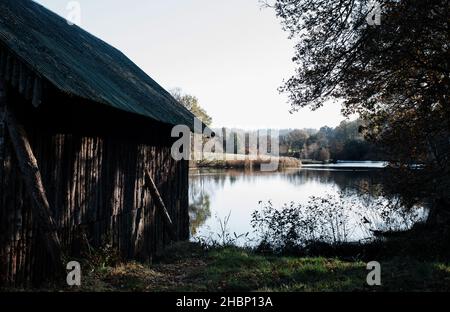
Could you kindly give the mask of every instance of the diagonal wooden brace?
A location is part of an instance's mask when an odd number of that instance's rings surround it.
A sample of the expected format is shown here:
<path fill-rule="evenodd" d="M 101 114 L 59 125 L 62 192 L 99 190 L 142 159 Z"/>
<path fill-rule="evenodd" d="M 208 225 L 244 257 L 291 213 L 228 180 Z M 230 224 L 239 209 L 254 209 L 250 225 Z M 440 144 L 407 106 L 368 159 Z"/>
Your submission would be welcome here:
<path fill-rule="evenodd" d="M 32 202 L 33 207 L 33 211 L 36 216 L 41 229 L 44 242 L 51 262 L 55 267 L 55 272 L 58 274 L 63 272 L 63 263 L 61 245 L 56 229 L 56 225 L 54 221 L 41 176 L 37 161 L 33 153 L 31 146 L 24 128 L 16 119 L 15 115 L 8 105 L 6 86 L 0 79 L 0 107 L 3 106 L 5 110 L 4 117 L 7 130 L 16 155 L 19 167 L 25 183 L 26 188 Z"/>
<path fill-rule="evenodd" d="M 145 173 L 145 179 L 146 185 L 149 189 L 152 197 L 157 207 L 160 211 L 166 224 L 166 228 L 170 237 L 172 240 L 176 240 L 177 238 L 175 229 L 171 218 L 162 198 L 148 170 L 146 170 Z"/>

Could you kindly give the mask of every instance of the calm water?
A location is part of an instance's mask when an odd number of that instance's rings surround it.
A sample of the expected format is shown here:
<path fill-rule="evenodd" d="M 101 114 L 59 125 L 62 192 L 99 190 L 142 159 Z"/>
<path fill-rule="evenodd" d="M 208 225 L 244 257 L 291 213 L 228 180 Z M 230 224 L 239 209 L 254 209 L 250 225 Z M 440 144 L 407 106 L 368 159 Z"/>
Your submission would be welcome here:
<path fill-rule="evenodd" d="M 425 217 L 425 209 L 418 207 L 408 214 L 392 211 L 387 219 L 378 203 L 388 202 L 378 195 L 381 187 L 382 162 L 360 162 L 354 163 L 342 162 L 325 166 L 310 165 L 303 168 L 267 173 L 257 171 L 249 172 L 234 170 L 218 170 L 206 169 L 192 170 L 190 174 L 190 201 L 191 235 L 192 239 L 210 237 L 221 231 L 220 222 L 230 216 L 227 228 L 230 233 L 242 234 L 249 232 L 249 237 L 254 239 L 255 235 L 251 226 L 251 213 L 270 200 L 274 207 L 280 207 L 287 202 L 307 203 L 311 196 L 337 195 L 344 192 L 346 199 L 356 202 L 356 211 L 348 211 L 348 215 L 352 229 L 349 239 L 353 241 L 366 239 L 372 236 L 372 230 L 380 230 L 406 228 Z M 361 221 L 370 219 L 370 223 Z"/>

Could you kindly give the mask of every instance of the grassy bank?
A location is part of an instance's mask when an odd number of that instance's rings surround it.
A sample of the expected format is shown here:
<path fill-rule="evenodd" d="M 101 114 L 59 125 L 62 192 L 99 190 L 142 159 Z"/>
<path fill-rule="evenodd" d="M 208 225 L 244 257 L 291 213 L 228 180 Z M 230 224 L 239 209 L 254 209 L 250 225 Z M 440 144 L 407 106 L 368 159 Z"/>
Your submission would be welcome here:
<path fill-rule="evenodd" d="M 218 244 L 213 247 L 195 243 L 185 242 L 175 243 L 156 256 L 151 263 L 144 264 L 131 261 L 121 261 L 117 252 L 110 248 L 92 250 L 80 261 L 82 270 L 82 286 L 78 288 L 69 288 L 65 286 L 50 286 L 38 289 L 40 291 L 91 291 L 100 292 L 123 291 L 127 292 L 204 291 L 228 292 L 233 291 L 267 291 L 272 292 L 285 291 L 289 292 L 302 291 L 312 292 L 359 291 L 388 291 L 392 292 L 405 291 L 450 291 L 450 248 L 448 244 L 450 233 L 448 229 L 434 230 L 425 224 L 416 226 L 409 231 L 387 233 L 385 237 L 366 244 L 346 243 L 338 245 L 331 245 L 316 242 L 302 248 L 285 250 L 283 254 L 276 254 L 262 246 L 256 249 L 250 249 L 233 246 L 224 247 Z M 371 261 L 378 261 L 381 265 L 381 286 L 368 286 L 366 280 L 368 272 L 366 264 Z"/>
<path fill-rule="evenodd" d="M 337 258 L 280 256 L 258 254 L 253 251 L 235 247 L 204 249 L 200 245 L 191 243 L 180 243 L 171 247 L 154 264 L 141 264 L 130 262 L 93 269 L 83 280 L 82 291 L 434 291 L 450 291 L 450 265 L 444 262 L 422 261 L 408 257 L 396 257 L 380 261 L 382 270 L 382 286 L 369 287 L 366 282 L 367 271 L 365 262 L 358 260 L 341 260 Z"/>
<path fill-rule="evenodd" d="M 190 168 L 205 168 L 228 169 L 259 169 L 262 164 L 274 163 L 278 163 L 278 169 L 293 168 L 301 168 L 302 163 L 299 159 L 291 157 L 281 157 L 263 156 L 253 155 L 231 154 L 225 154 L 205 153 L 204 157 L 200 160 L 192 161 L 190 163 Z"/>

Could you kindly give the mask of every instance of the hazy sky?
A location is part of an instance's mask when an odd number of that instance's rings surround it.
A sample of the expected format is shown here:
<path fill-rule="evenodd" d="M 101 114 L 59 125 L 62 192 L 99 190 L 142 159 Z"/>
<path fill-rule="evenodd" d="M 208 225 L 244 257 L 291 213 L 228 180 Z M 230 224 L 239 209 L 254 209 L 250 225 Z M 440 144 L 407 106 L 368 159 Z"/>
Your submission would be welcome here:
<path fill-rule="evenodd" d="M 295 67 L 291 61 L 294 42 L 288 40 L 272 10 L 262 8 L 258 0 L 137 0 L 130 1 L 116 0 L 80 0 L 81 10 L 81 27 L 99 37 L 122 51 L 155 80 L 168 90 L 178 87 L 187 93 L 197 96 L 201 104 L 213 118 L 213 127 L 224 126 L 247 128 L 269 127 L 276 128 L 299 128 L 310 127 L 317 128 L 324 125 L 335 126 L 344 118 L 340 113 L 340 107 L 334 103 L 314 113 L 305 108 L 291 116 L 286 96 L 276 90 L 293 72 Z M 36 0 L 40 3 L 64 17 L 68 16 L 67 4 L 71 1 L 55 0 Z"/>

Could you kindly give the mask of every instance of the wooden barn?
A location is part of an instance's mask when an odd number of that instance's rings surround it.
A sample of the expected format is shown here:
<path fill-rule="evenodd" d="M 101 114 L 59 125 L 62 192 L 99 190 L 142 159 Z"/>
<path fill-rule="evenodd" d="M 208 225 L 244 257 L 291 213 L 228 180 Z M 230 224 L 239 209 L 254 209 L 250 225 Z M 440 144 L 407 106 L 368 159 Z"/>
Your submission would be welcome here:
<path fill-rule="evenodd" d="M 147 260 L 170 241 L 189 239 L 188 197 L 188 161 L 174 161 L 171 155 L 171 130 L 174 125 L 183 124 L 193 128 L 194 117 L 167 92 L 118 50 L 76 26 L 69 25 L 66 20 L 30 0 L 1 0 L 0 5 L 0 284 L 12 286 L 37 283 L 64 272 L 66 262 L 79 255 L 82 250 L 108 245 L 118 250 L 124 258 Z"/>

